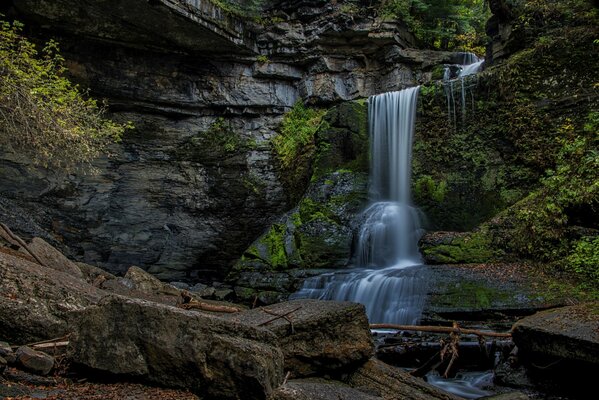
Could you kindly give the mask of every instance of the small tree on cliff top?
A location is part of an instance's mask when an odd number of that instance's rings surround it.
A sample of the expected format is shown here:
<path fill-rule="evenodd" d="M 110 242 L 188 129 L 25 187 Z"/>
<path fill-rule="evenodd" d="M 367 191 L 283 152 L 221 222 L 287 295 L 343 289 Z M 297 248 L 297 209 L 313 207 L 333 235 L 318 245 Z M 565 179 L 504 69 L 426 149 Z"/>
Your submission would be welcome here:
<path fill-rule="evenodd" d="M 11 24 L 0 20 L 0 150 L 4 152 L 12 152 L 29 157 L 37 165 L 71 170 L 77 165 L 89 165 L 90 161 L 106 151 L 109 144 L 120 139 L 128 124 L 118 124 L 105 118 L 105 107 L 98 106 L 96 101 L 89 98 L 65 77 L 64 59 L 60 56 L 56 41 L 49 41 L 39 53 L 33 44 L 21 35 L 22 25 L 17 22 Z"/>

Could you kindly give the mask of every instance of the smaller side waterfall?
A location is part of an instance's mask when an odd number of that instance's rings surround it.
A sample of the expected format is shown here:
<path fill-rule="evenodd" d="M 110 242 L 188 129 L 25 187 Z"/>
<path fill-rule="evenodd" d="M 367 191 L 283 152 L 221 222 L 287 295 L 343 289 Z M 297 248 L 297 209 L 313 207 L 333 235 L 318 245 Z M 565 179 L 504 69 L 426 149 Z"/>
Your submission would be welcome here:
<path fill-rule="evenodd" d="M 457 118 L 456 113 L 457 105 L 456 94 L 459 94 L 459 100 L 462 120 L 466 117 L 468 88 L 470 87 L 467 81 L 468 77 L 477 73 L 481 70 L 485 60 L 479 58 L 472 53 L 463 53 L 462 58 L 462 65 L 446 66 L 443 79 L 448 109 L 448 116 L 450 124 L 454 126 L 454 129 L 457 129 Z M 470 90 L 471 103 L 474 104 L 473 92 Z M 457 67 L 458 71 L 456 76 L 454 71 Z M 459 82 L 459 89 L 456 88 Z"/>
<path fill-rule="evenodd" d="M 416 112 L 416 105 L 419 87 L 370 97 L 369 102 L 369 123 L 371 150 L 370 195 L 371 205 L 362 213 L 354 258 L 357 268 L 353 270 L 331 273 L 308 279 L 300 291 L 291 298 L 312 298 L 359 302 L 365 305 L 370 322 L 377 323 L 415 324 L 419 321 L 426 294 L 426 282 L 421 273 L 422 266 L 417 244 L 420 234 L 420 212 L 411 203 L 411 154 Z"/>

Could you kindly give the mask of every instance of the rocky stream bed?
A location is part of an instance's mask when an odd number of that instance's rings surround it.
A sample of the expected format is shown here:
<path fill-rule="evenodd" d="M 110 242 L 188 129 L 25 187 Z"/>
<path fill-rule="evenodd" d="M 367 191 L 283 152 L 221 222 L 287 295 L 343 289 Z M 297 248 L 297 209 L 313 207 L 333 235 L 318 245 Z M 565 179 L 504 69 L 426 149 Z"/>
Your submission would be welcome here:
<path fill-rule="evenodd" d="M 1 378 L 0 395 L 13 398 L 82 399 L 105 398 L 150 398 L 179 399 L 208 398 L 255 399 L 453 399 L 461 398 L 439 389 L 416 376 L 428 374 L 430 383 L 443 387 L 429 370 L 411 374 L 435 358 L 452 336 L 426 333 L 371 333 L 363 306 L 353 303 L 312 300 L 297 300 L 249 309 L 244 306 L 204 299 L 196 294 L 162 282 L 137 267 L 131 267 L 125 276 L 120 278 L 86 264 L 74 263 L 41 239 L 18 243 L 3 229 L 4 245 L 0 250 L 0 336 L 7 341 L 0 346 Z M 596 372 L 599 361 L 599 315 L 596 302 L 553 309 L 520 319 L 511 330 L 518 352 L 509 338 L 479 340 L 477 335 L 459 335 L 459 356 L 450 377 L 464 368 L 495 369 L 496 390 L 503 398 L 574 398 L 588 386 L 583 378 Z M 562 376 L 566 365 L 579 379 L 558 386 L 567 393 L 541 391 L 545 381 L 534 375 L 537 365 L 547 366 L 543 376 Z M 488 330 L 490 320 L 474 322 L 471 318 L 460 326 Z M 493 328 L 505 327 L 516 318 L 512 315 Z M 442 374 L 447 365 L 447 358 L 437 366 Z"/>

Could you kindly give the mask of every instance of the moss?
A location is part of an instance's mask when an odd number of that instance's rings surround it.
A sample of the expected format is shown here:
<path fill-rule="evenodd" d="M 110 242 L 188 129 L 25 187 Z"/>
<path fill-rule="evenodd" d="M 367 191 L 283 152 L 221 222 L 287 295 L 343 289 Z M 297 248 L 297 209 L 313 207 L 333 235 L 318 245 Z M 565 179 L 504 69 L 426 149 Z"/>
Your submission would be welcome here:
<path fill-rule="evenodd" d="M 266 246 L 269 265 L 276 269 L 282 269 L 287 267 L 287 255 L 285 249 L 285 237 L 286 227 L 282 224 L 273 224 L 267 234 L 262 238 L 261 242 Z"/>
<path fill-rule="evenodd" d="M 315 136 L 317 131 L 321 126 L 325 110 L 319 110 L 306 107 L 299 101 L 285 116 L 281 125 L 279 135 L 272 140 L 272 147 L 278 164 L 279 176 L 286 189 L 291 203 L 297 202 L 310 178 L 312 172 L 311 168 L 316 149 Z"/>
<path fill-rule="evenodd" d="M 437 245 L 428 246 L 422 249 L 425 258 L 440 264 L 482 263 L 495 261 L 501 256 L 501 252 L 496 249 L 490 235 L 486 232 L 476 232 L 471 234 L 454 238 L 450 242 Z"/>
<path fill-rule="evenodd" d="M 433 300 L 434 302 L 441 303 L 445 307 L 456 309 L 487 309 L 505 303 L 511 296 L 510 292 L 491 287 L 482 282 L 470 281 L 456 283 L 454 287 L 445 287 L 443 295 Z M 433 306 L 439 305 L 433 303 Z"/>

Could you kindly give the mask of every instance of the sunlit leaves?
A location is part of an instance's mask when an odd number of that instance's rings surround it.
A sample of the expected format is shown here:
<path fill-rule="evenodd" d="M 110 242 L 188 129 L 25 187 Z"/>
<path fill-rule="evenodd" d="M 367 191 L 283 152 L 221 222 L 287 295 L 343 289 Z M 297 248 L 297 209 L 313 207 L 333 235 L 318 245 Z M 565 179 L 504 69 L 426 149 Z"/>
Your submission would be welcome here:
<path fill-rule="evenodd" d="M 80 166 L 88 165 L 92 160 L 106 151 L 109 144 L 119 139 L 130 124 L 119 124 L 105 118 L 105 106 L 100 106 L 66 78 L 64 60 L 55 41 L 50 41 L 44 45 L 41 51 L 37 50 L 35 45 L 22 36 L 22 25 L 17 22 L 11 24 L 2 20 L 0 24 L 0 146 L 4 152 L 10 152 L 30 158 L 35 164 L 62 168 L 68 170 Z"/>

